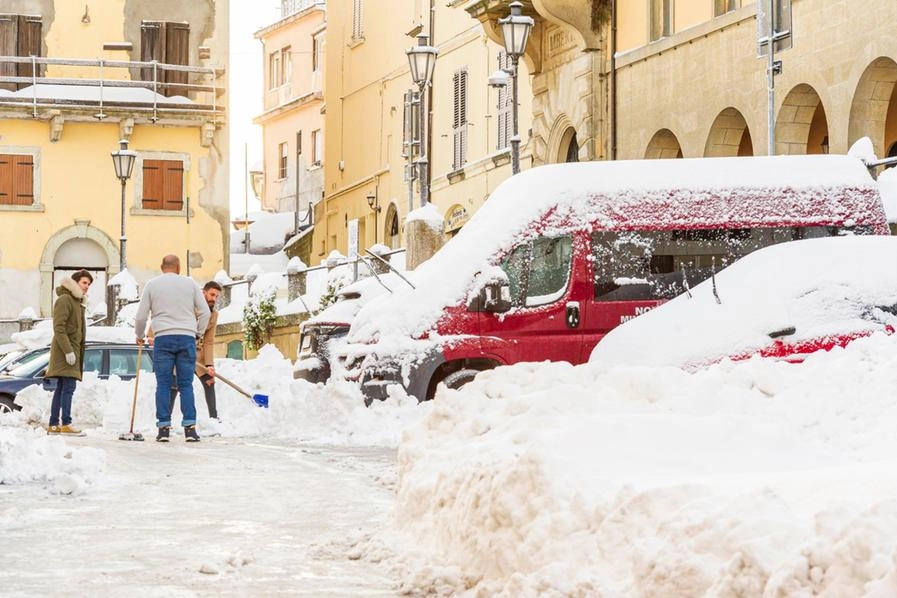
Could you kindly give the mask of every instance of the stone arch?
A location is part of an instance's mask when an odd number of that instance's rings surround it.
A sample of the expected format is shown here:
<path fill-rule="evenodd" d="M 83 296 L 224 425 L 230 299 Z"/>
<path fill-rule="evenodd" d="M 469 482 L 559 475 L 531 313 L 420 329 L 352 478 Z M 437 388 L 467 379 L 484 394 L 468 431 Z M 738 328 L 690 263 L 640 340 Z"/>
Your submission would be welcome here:
<path fill-rule="evenodd" d="M 88 239 L 95 242 L 105 254 L 108 262 L 108 274 L 113 275 L 119 273 L 119 263 L 120 255 L 117 245 L 104 231 L 90 225 L 89 221 L 76 221 L 75 225 L 67 227 L 56 232 L 47 242 L 41 257 L 39 268 L 40 272 L 40 299 L 42 316 L 48 317 L 52 309 L 53 275 L 55 264 L 56 254 L 65 243 L 74 239 Z"/>
<path fill-rule="evenodd" d="M 848 147 L 863 137 L 870 137 L 877 156 L 883 156 L 897 139 L 897 89 L 897 62 L 888 57 L 879 57 L 868 66 L 860 77 L 851 105 L 848 133 Z"/>
<path fill-rule="evenodd" d="M 753 148 L 752 139 L 745 119 L 740 111 L 733 107 L 728 107 L 719 113 L 711 126 L 705 146 L 704 157 L 711 157 L 753 156 Z"/>
<path fill-rule="evenodd" d="M 548 144 L 548 149 L 546 157 L 548 163 L 564 163 L 572 160 L 568 159 L 571 149 L 571 144 L 575 142 L 576 146 L 573 150 L 576 154 L 578 162 L 582 157 L 583 148 L 575 127 L 569 117 L 565 114 L 562 114 L 556 118 L 549 135 Z"/>
<path fill-rule="evenodd" d="M 826 114 L 820 97 L 814 88 L 807 84 L 799 84 L 788 93 L 779 111 L 775 127 L 776 155 L 785 155 L 821 154 L 828 151 L 829 134 Z"/>
<path fill-rule="evenodd" d="M 396 201 L 391 201 L 387 209 L 384 221 L 384 228 L 383 243 L 391 249 L 398 249 L 401 244 L 401 229 L 398 212 L 398 207 Z"/>
<path fill-rule="evenodd" d="M 648 144 L 645 153 L 645 159 L 659 159 L 682 158 L 683 155 L 680 143 L 674 133 L 668 129 L 662 129 L 656 132 Z"/>

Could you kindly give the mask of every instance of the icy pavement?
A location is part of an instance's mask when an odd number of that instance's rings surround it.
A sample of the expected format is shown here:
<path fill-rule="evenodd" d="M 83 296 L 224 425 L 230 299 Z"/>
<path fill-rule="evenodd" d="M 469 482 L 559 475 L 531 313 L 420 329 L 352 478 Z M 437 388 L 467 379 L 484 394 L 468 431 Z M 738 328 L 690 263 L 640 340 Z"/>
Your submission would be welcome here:
<path fill-rule="evenodd" d="M 206 438 L 199 444 L 185 444 L 175 429 L 169 445 L 152 442 L 121 442 L 106 434 L 64 439 L 71 448 L 87 447 L 105 451 L 105 474 L 74 496 L 49 491 L 41 482 L 0 486 L 0 584 L 4 596 L 68 594 L 93 595 L 189 596 L 194 595 L 391 596 L 396 585 L 387 570 L 351 551 L 352 539 L 369 535 L 385 524 L 394 509 L 395 451 L 389 448 L 315 447 L 287 440 Z"/>

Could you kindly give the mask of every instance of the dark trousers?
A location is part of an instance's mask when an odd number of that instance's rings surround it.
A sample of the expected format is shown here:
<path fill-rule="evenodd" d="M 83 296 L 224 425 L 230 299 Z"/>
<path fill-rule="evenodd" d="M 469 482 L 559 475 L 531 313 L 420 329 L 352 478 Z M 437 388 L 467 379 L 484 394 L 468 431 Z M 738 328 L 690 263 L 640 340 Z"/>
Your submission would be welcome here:
<path fill-rule="evenodd" d="M 71 414 L 72 398 L 76 387 L 77 379 L 72 377 L 58 377 L 51 404 L 51 412 L 49 425 L 56 426 L 60 424 L 60 410 L 61 412 L 61 425 L 69 425 L 72 421 Z"/>
<path fill-rule="evenodd" d="M 210 380 L 214 382 L 214 378 L 208 374 L 198 376 L 201 383 L 204 393 L 210 419 L 218 417 L 216 404 L 216 397 L 214 384 L 207 384 Z M 177 381 L 175 377 L 170 390 L 170 411 L 173 411 L 174 406 L 178 393 Z"/>

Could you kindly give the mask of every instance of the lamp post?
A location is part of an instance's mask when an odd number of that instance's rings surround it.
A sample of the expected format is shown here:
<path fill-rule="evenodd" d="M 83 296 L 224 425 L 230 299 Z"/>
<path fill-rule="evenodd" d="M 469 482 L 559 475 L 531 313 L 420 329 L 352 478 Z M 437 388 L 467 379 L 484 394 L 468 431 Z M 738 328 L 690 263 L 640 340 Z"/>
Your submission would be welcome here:
<path fill-rule="evenodd" d="M 429 183 L 427 137 L 428 126 L 427 119 L 427 107 L 425 90 L 431 83 L 438 51 L 435 47 L 428 45 L 428 37 L 424 35 L 418 35 L 418 45 L 411 48 L 406 51 L 408 57 L 412 80 L 419 87 L 420 129 L 420 156 L 418 160 L 421 189 L 421 208 L 429 203 Z"/>
<path fill-rule="evenodd" d="M 111 153 L 116 176 L 119 180 L 121 184 L 121 225 L 120 248 L 120 271 L 124 271 L 127 265 L 126 258 L 126 230 L 125 225 L 126 201 L 125 197 L 126 193 L 126 185 L 127 181 L 131 176 L 136 158 L 136 153 L 128 149 L 128 141 L 124 139 L 119 141 L 120 145 L 120 150 Z"/>
<path fill-rule="evenodd" d="M 378 244 L 378 215 L 381 211 L 381 209 L 378 196 L 375 189 L 375 192 L 371 192 L 367 194 L 366 199 L 369 207 L 374 213 L 374 244 Z"/>
<path fill-rule="evenodd" d="M 527 43 L 535 21 L 530 17 L 522 15 L 523 3 L 516 1 L 509 5 L 511 11 L 510 15 L 498 21 L 502 31 L 505 51 L 511 60 L 512 104 L 512 134 L 511 141 L 512 174 L 517 174 L 520 170 L 519 160 L 520 140 L 518 129 L 518 65 L 520 57 L 525 53 Z"/>

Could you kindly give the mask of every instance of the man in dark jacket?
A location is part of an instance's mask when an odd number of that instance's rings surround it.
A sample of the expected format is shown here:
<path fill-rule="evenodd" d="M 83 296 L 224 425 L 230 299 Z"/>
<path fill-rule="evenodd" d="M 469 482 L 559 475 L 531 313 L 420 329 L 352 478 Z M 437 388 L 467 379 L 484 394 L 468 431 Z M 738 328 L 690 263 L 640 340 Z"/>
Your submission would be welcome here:
<path fill-rule="evenodd" d="M 56 289 L 57 298 L 53 311 L 53 325 L 54 333 L 51 345 L 49 362 L 45 378 L 56 378 L 57 382 L 52 401 L 48 432 L 50 434 L 82 435 L 81 431 L 72 426 L 71 410 L 72 400 L 77 381 L 82 379 L 86 334 L 86 293 L 93 281 L 92 275 L 87 270 L 78 270 L 70 278 L 65 278 Z"/>

